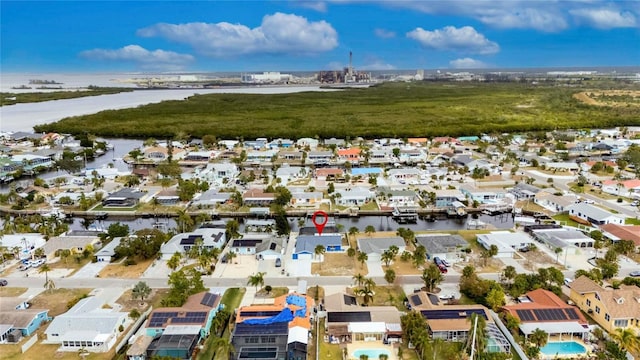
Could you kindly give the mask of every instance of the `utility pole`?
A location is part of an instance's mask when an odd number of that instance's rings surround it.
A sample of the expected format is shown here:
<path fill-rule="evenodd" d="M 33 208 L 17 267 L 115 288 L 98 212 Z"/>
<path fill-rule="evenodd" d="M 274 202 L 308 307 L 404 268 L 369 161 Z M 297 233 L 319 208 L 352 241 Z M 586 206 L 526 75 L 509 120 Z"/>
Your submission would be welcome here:
<path fill-rule="evenodd" d="M 478 318 L 476 315 L 474 323 L 474 327 L 472 339 L 471 349 L 470 360 L 473 360 L 474 356 L 475 345 L 476 331 Z"/>

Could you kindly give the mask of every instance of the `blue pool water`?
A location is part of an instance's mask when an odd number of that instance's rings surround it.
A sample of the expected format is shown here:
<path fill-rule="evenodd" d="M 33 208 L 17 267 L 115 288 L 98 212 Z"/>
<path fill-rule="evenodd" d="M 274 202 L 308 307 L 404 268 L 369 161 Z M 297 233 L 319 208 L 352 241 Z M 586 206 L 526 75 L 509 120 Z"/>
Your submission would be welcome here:
<path fill-rule="evenodd" d="M 579 343 L 572 341 L 567 342 L 550 342 L 540 349 L 541 353 L 552 356 L 559 355 L 582 354 L 586 354 L 586 348 Z"/>
<path fill-rule="evenodd" d="M 383 349 L 361 349 L 354 351 L 353 356 L 354 358 L 359 359 L 361 355 L 368 355 L 368 359 L 371 360 L 377 360 L 379 359 L 379 355 L 383 354 L 388 356 L 390 359 L 390 354 L 387 350 Z"/>

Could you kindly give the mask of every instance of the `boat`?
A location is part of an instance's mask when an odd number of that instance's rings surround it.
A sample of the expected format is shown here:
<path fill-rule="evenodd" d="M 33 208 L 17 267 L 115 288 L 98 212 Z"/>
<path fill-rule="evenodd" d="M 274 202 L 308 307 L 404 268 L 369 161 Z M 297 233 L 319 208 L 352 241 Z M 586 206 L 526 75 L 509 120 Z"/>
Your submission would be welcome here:
<path fill-rule="evenodd" d="M 20 85 L 19 86 L 15 86 L 11 87 L 11 89 L 15 89 L 22 90 L 27 89 L 31 89 L 33 88 L 25 85 Z"/>
<path fill-rule="evenodd" d="M 397 206 L 393 208 L 392 214 L 392 218 L 397 222 L 402 224 L 407 223 L 417 223 L 418 217 L 417 208 L 408 206 L 400 207 Z"/>

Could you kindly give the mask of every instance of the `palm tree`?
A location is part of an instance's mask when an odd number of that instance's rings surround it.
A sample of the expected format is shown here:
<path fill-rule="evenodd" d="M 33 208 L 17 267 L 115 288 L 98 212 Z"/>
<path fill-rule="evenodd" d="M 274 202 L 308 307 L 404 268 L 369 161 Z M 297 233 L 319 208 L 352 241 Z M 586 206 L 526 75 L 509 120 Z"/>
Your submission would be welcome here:
<path fill-rule="evenodd" d="M 373 225 L 369 225 L 365 227 L 365 232 L 369 237 L 373 236 L 371 235 L 376 232 L 375 227 Z"/>
<path fill-rule="evenodd" d="M 347 249 L 347 253 L 348 257 L 353 258 L 356 254 L 356 249 L 352 247 L 350 247 Z"/>
<path fill-rule="evenodd" d="M 38 273 L 45 273 L 45 287 L 47 282 L 48 284 L 48 272 L 52 270 L 51 269 L 49 265 L 45 263 L 39 268 Z"/>
<path fill-rule="evenodd" d="M 628 328 L 616 328 L 614 332 L 611 334 L 613 339 L 621 348 L 630 352 L 636 352 L 640 351 L 640 338 L 636 337 L 635 333 L 632 329 Z"/>
<path fill-rule="evenodd" d="M 359 233 L 359 229 L 357 227 L 353 226 L 354 227 L 350 227 L 348 231 L 348 234 L 353 237 L 354 236 L 358 233 Z"/>
<path fill-rule="evenodd" d="M 385 250 L 381 255 L 381 260 L 384 262 L 385 266 L 389 267 L 391 261 L 393 261 L 395 256 L 393 254 L 390 250 Z"/>
<path fill-rule="evenodd" d="M 471 323 L 471 327 L 469 331 L 469 335 L 467 341 L 467 346 L 469 350 L 474 349 L 479 354 L 483 353 L 485 349 L 487 337 L 485 331 L 486 325 L 486 321 L 484 317 L 477 314 L 473 314 L 469 319 Z M 473 336 L 473 332 L 475 332 L 475 336 Z"/>
<path fill-rule="evenodd" d="M 314 249 L 314 253 L 318 259 L 319 261 L 324 253 L 325 255 L 326 249 L 323 245 L 319 244 Z"/>
<path fill-rule="evenodd" d="M 563 252 L 563 249 L 560 247 L 558 247 L 554 249 L 554 253 L 556 254 L 556 263 L 560 262 L 559 261 L 559 254 Z"/>
<path fill-rule="evenodd" d="M 538 348 L 543 347 L 545 346 L 548 341 L 548 335 L 544 330 L 537 328 L 529 335 L 529 341 L 535 344 Z"/>
<path fill-rule="evenodd" d="M 178 267 L 179 266 L 183 255 L 179 252 L 177 250 L 167 262 L 167 266 L 173 271 L 175 271 Z"/>
<path fill-rule="evenodd" d="M 259 286 L 263 286 L 264 284 L 264 276 L 267 274 L 264 272 L 259 272 L 257 273 L 248 277 L 247 285 L 250 285 L 255 287 L 256 293 L 257 291 L 257 287 Z"/>
<path fill-rule="evenodd" d="M 425 284 L 426 290 L 429 292 L 433 292 L 437 286 L 439 284 L 445 279 L 441 272 L 439 268 L 434 264 L 430 264 L 427 268 L 424 269 L 421 278 Z"/>
<path fill-rule="evenodd" d="M 368 255 L 366 253 L 362 252 L 358 252 L 357 259 L 361 264 L 362 266 L 368 259 Z"/>
<path fill-rule="evenodd" d="M 353 276 L 353 280 L 356 282 L 357 286 L 362 286 L 362 285 L 365 280 L 365 276 L 359 273 L 358 274 Z"/>
<path fill-rule="evenodd" d="M 237 253 L 236 253 L 233 251 L 229 251 L 226 256 L 229 263 L 232 263 L 232 260 L 237 257 Z"/>
<path fill-rule="evenodd" d="M 387 269 L 384 276 L 386 281 L 390 284 L 392 284 L 395 280 L 396 278 L 396 274 L 394 270 L 392 269 Z"/>
<path fill-rule="evenodd" d="M 232 354 L 236 352 L 232 344 L 228 339 L 224 338 L 217 338 L 212 341 L 211 347 L 215 349 L 215 354 L 212 359 L 230 359 Z"/>
<path fill-rule="evenodd" d="M 78 350 L 78 355 L 83 359 L 84 359 L 89 355 L 89 351 L 83 347 Z"/>
<path fill-rule="evenodd" d="M 144 303 L 144 299 L 151 293 L 152 289 L 143 281 L 140 281 L 133 287 L 132 292 L 132 298 L 135 299 L 139 298 Z"/>

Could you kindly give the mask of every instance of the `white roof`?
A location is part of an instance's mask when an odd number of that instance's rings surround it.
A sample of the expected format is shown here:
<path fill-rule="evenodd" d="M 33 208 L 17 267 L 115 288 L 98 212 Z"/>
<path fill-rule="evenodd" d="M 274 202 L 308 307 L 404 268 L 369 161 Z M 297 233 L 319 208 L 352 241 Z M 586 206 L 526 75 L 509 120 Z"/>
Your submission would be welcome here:
<path fill-rule="evenodd" d="M 295 342 L 306 344 L 308 343 L 309 332 L 308 330 L 304 328 L 299 326 L 295 326 L 295 327 L 290 328 L 288 334 L 287 344 Z"/>
<path fill-rule="evenodd" d="M 199 334 L 201 329 L 201 325 L 169 325 L 164 329 L 163 335 L 188 335 Z"/>
<path fill-rule="evenodd" d="M 88 334 L 93 331 L 97 334 L 109 334 L 113 333 L 126 317 L 128 313 L 122 312 L 116 312 L 110 309 L 102 309 L 104 301 L 92 296 L 87 298 L 82 299 L 67 312 L 54 318 L 45 333 L 48 334 L 61 334 L 65 339 L 67 333 L 79 332 Z"/>
<path fill-rule="evenodd" d="M 350 322 L 348 325 L 348 332 L 353 333 L 386 333 L 386 324 L 383 322 Z"/>
<path fill-rule="evenodd" d="M 585 328 L 577 322 L 533 322 L 529 323 L 524 323 L 519 326 L 520 330 L 526 335 L 533 333 L 537 329 L 545 330 L 544 331 L 549 334 L 564 333 L 582 333 L 589 332 L 589 327 Z"/>

